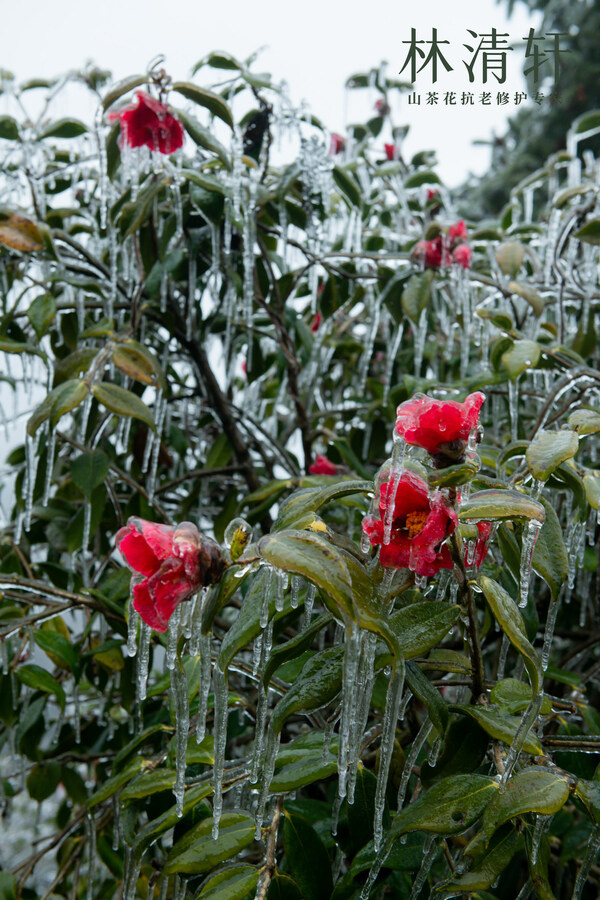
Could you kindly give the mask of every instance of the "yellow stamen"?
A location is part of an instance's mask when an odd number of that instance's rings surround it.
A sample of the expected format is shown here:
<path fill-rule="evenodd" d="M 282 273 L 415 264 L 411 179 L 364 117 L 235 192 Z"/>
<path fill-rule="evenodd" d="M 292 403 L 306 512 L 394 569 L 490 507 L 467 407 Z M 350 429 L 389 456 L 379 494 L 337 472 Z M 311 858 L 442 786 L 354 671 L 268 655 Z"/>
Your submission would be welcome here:
<path fill-rule="evenodd" d="M 405 527 L 409 534 L 409 538 L 412 539 L 423 530 L 429 513 L 425 511 L 412 511 L 406 516 Z"/>

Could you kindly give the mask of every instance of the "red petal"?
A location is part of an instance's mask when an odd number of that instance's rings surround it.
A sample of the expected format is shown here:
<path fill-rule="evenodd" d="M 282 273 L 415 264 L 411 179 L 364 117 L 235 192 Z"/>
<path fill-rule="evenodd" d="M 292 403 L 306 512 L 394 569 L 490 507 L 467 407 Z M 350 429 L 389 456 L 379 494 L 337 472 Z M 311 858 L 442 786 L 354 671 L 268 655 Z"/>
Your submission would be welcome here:
<path fill-rule="evenodd" d="M 136 526 L 136 522 L 142 521 L 130 519 L 128 525 L 118 532 L 115 539 L 116 546 L 132 570 L 143 575 L 152 575 L 158 568 L 160 564 L 156 555 L 148 544 L 144 536 Z"/>
<path fill-rule="evenodd" d="M 173 544 L 174 527 L 168 526 L 133 517 L 131 517 L 128 524 L 132 525 L 143 537 L 159 561 L 174 555 Z"/>
<path fill-rule="evenodd" d="M 177 606 L 198 589 L 199 585 L 192 582 L 186 577 L 182 561 L 173 559 L 164 562 L 159 571 L 149 581 L 149 592 L 154 600 L 157 612 L 161 619 L 167 623 Z"/>
<path fill-rule="evenodd" d="M 153 630 L 160 632 L 166 632 L 168 621 L 159 615 L 148 589 L 148 579 L 136 583 L 132 583 L 133 607 L 138 612 L 144 622 L 150 626 Z"/>

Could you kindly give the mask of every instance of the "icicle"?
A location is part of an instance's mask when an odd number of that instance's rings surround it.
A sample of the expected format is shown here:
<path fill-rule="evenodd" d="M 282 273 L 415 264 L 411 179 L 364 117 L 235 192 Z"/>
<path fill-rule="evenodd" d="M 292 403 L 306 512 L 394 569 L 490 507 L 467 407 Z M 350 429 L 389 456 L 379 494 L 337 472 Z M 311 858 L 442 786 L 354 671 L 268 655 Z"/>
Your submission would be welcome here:
<path fill-rule="evenodd" d="M 75 743 L 80 744 L 81 730 L 80 701 L 79 696 L 79 684 L 75 682 L 73 690 L 74 720 Z"/>
<path fill-rule="evenodd" d="M 107 226 L 108 186 L 107 163 L 107 154 L 106 147 L 102 130 L 104 111 L 100 105 L 95 116 L 95 134 L 98 147 L 98 156 L 100 167 L 99 187 L 100 195 L 100 229 L 105 230 Z"/>
<path fill-rule="evenodd" d="M 402 437 L 394 429 L 393 436 L 394 443 L 393 446 L 388 485 L 387 489 L 384 522 L 383 544 L 386 545 L 390 543 L 395 509 L 397 492 L 403 470 L 403 464 L 406 451 L 406 444 Z"/>
<path fill-rule="evenodd" d="M 511 430 L 511 440 L 515 442 L 518 438 L 518 401 L 519 397 L 518 382 L 516 379 L 509 378 L 508 383 L 508 392 L 509 414 Z"/>
<path fill-rule="evenodd" d="M 309 626 L 312 614 L 316 592 L 316 586 L 312 583 L 308 582 L 306 591 L 304 607 L 304 614 L 302 626 L 303 629 Z"/>
<path fill-rule="evenodd" d="M 146 487 L 148 494 L 149 500 L 153 501 L 156 485 L 157 473 L 161 442 L 161 434 L 163 429 L 167 407 L 166 399 L 159 393 L 157 396 L 155 412 L 156 432 L 152 435 L 153 439 L 151 444 L 152 450 L 151 461 L 146 481 Z M 150 437 L 150 432 L 148 432 L 148 440 Z"/>
<path fill-rule="evenodd" d="M 134 851 L 126 844 L 125 848 L 123 872 L 123 885 L 122 900 L 136 900 L 138 895 L 137 888 L 137 884 L 140 873 L 142 859 L 138 858 Z"/>
<path fill-rule="evenodd" d="M 431 767 L 435 767 L 437 763 L 442 745 L 442 739 L 439 735 L 432 743 L 428 758 L 428 763 Z"/>
<path fill-rule="evenodd" d="M 531 845 L 531 855 L 530 857 L 532 866 L 535 866 L 537 862 L 541 840 L 551 821 L 553 816 L 537 814 L 535 817 L 535 823 Z"/>
<path fill-rule="evenodd" d="M 7 675 L 9 671 L 8 645 L 6 639 L 2 638 L 0 641 L 0 651 L 2 663 L 2 674 Z"/>
<path fill-rule="evenodd" d="M 338 796 L 343 799 L 346 795 L 348 768 L 348 754 L 351 728 L 355 723 L 357 712 L 356 692 L 359 661 L 362 649 L 362 633 L 360 629 L 355 623 L 351 622 L 346 628 L 345 645 L 343 663 L 343 677 L 341 714 L 339 736 L 338 767 Z"/>
<path fill-rule="evenodd" d="M 119 797 L 119 791 L 113 794 L 112 802 L 113 808 L 113 832 L 112 849 L 117 852 L 121 847 L 123 843 L 123 839 L 121 827 L 120 802 Z"/>
<path fill-rule="evenodd" d="M 213 824 L 212 831 L 213 839 L 217 840 L 219 833 L 219 824 L 221 816 L 223 803 L 222 791 L 223 775 L 227 737 L 228 705 L 228 693 L 227 674 L 215 663 L 213 678 L 214 702 L 214 752 L 213 785 L 214 794 L 213 803 Z"/>
<path fill-rule="evenodd" d="M 95 863 L 96 845 L 96 840 L 95 825 L 92 813 L 87 812 L 87 823 L 88 859 L 88 868 L 86 890 L 87 900 L 92 900 L 93 896 Z"/>
<path fill-rule="evenodd" d="M 368 374 L 375 342 L 379 328 L 381 311 L 381 297 L 374 299 L 372 288 L 370 285 L 367 289 L 367 295 L 368 303 L 366 313 L 369 324 L 368 331 L 365 342 L 365 347 L 360 359 L 358 375 L 358 383 L 357 392 L 359 396 L 363 396 L 365 391 Z"/>
<path fill-rule="evenodd" d="M 398 660 L 388 687 L 383 723 L 375 801 L 374 834 L 374 844 L 376 851 L 379 850 L 383 835 L 383 817 L 385 805 L 385 798 L 389 769 L 393 752 L 398 714 L 404 683 L 404 666 L 403 661 Z"/>
<path fill-rule="evenodd" d="M 139 620 L 139 616 L 133 605 L 133 597 L 130 595 L 128 607 L 127 628 L 127 637 L 126 652 L 129 657 L 135 657 L 137 652 L 137 629 Z"/>
<path fill-rule="evenodd" d="M 576 880 L 571 900 L 580 900 L 581 896 L 591 868 L 595 861 L 600 849 L 600 826 L 596 826 L 589 841 L 585 857 L 583 861 Z"/>
<path fill-rule="evenodd" d="M 498 665 L 497 674 L 497 680 L 500 681 L 504 678 L 504 675 L 507 657 L 510 646 L 510 642 L 506 634 L 503 634 Z"/>
<path fill-rule="evenodd" d="M 269 618 L 269 602 L 272 588 L 273 576 L 277 577 L 274 569 L 270 565 L 267 568 L 267 574 L 264 583 L 264 588 L 259 611 L 259 620 L 261 628 L 265 628 L 267 626 Z"/>
<path fill-rule="evenodd" d="M 414 334 L 414 369 L 415 377 L 419 378 L 421 373 L 424 349 L 427 335 L 427 309 L 423 309 L 420 315 L 419 321 Z"/>
<path fill-rule="evenodd" d="M 257 784 L 259 775 L 260 763 L 262 758 L 264 746 L 264 738 L 268 701 L 267 692 L 263 685 L 262 679 L 259 679 L 258 694 L 256 710 L 255 733 L 255 740 L 249 779 L 251 784 Z"/>
<path fill-rule="evenodd" d="M 524 608 L 527 604 L 530 574 L 531 574 L 532 560 L 536 542 L 543 523 L 531 518 L 528 523 L 526 530 L 523 530 L 520 567 L 520 590 L 519 607 Z"/>
<path fill-rule="evenodd" d="M 267 801 L 270 789 L 271 782 L 274 774 L 280 737 L 279 733 L 276 734 L 270 726 L 268 734 L 261 784 L 256 813 L 256 820 L 255 839 L 260 841 L 262 825 L 264 819 Z"/>
<path fill-rule="evenodd" d="M 377 635 L 370 632 L 363 636 L 364 649 L 361 659 L 356 699 L 357 711 L 351 724 L 350 738 L 348 756 L 348 784 L 347 795 L 349 804 L 354 803 L 354 794 L 360 754 L 360 747 L 366 728 L 370 708 L 370 704 L 375 678 L 374 666 L 377 641 Z"/>
<path fill-rule="evenodd" d="M 24 488 L 25 498 L 24 525 L 25 531 L 29 531 L 31 520 L 38 461 L 38 457 L 37 453 L 41 434 L 41 430 L 38 430 L 34 436 L 26 433 L 25 454 L 25 484 Z"/>
<path fill-rule="evenodd" d="M 408 689 L 403 696 L 401 700 L 398 712 L 398 718 L 400 722 L 404 722 L 405 717 L 407 708 L 409 703 L 413 696 L 412 692 Z"/>
<path fill-rule="evenodd" d="M 301 576 L 295 575 L 291 575 L 291 581 L 290 604 L 292 609 L 296 609 L 298 607 L 299 599 L 299 593 L 303 580 Z"/>
<path fill-rule="evenodd" d="M 166 665 L 169 670 L 174 670 L 177 664 L 177 646 L 179 637 L 181 618 L 181 605 L 175 609 L 170 619 L 168 625 L 167 640 Z"/>
<path fill-rule="evenodd" d="M 425 839 L 423 847 L 423 857 L 420 868 L 413 880 L 411 892 L 409 900 L 417 900 L 424 886 L 438 850 L 436 839 L 437 836 L 433 834 L 428 834 Z"/>
<path fill-rule="evenodd" d="M 185 670 L 178 665 L 171 669 L 171 694 L 175 710 L 176 732 L 176 776 L 174 792 L 176 803 L 176 813 L 179 818 L 183 815 L 183 808 L 185 783 L 187 744 L 189 731 L 189 711 L 187 682 Z"/>
<path fill-rule="evenodd" d="M 152 635 L 152 628 L 146 623 L 141 620 L 140 629 L 139 651 L 137 658 L 137 698 L 138 704 L 145 700 L 146 696 L 151 637 Z"/>
<path fill-rule="evenodd" d="M 210 690 L 211 678 L 211 633 L 206 634 L 202 634 L 200 640 L 201 672 L 200 683 L 198 691 L 198 714 L 196 736 L 197 743 L 201 743 L 204 738 L 206 731 L 206 723 L 208 696 Z"/>
<path fill-rule="evenodd" d="M 46 446 L 46 452 L 47 456 L 46 463 L 46 469 L 42 504 L 45 508 L 48 503 L 51 485 L 51 481 L 53 472 L 56 441 L 56 430 L 51 430 L 49 434 Z"/>
<path fill-rule="evenodd" d="M 386 405 L 388 400 L 395 360 L 399 350 L 403 335 L 404 327 L 402 323 L 397 330 L 396 335 L 387 355 L 386 364 L 384 390 L 382 402 L 382 406 Z"/>
<path fill-rule="evenodd" d="M 275 603 L 275 611 L 280 612 L 284 609 L 285 592 L 287 585 L 287 573 L 280 570 L 275 570 L 275 586 L 276 590 Z"/>
<path fill-rule="evenodd" d="M 423 722 L 417 735 L 413 741 L 405 763 L 398 792 L 397 805 L 399 811 L 403 806 L 412 770 L 416 762 L 418 756 L 433 727 L 434 726 L 428 716 Z"/>
<path fill-rule="evenodd" d="M 532 700 L 528 707 L 524 712 L 505 760 L 505 770 L 502 776 L 502 783 L 506 784 L 510 776 L 528 735 L 539 714 L 543 698 L 543 688 Z"/>
<path fill-rule="evenodd" d="M 548 667 L 553 640 L 555 624 L 562 595 L 562 591 L 556 599 L 552 599 L 548 609 L 541 659 L 542 668 L 545 672 Z"/>

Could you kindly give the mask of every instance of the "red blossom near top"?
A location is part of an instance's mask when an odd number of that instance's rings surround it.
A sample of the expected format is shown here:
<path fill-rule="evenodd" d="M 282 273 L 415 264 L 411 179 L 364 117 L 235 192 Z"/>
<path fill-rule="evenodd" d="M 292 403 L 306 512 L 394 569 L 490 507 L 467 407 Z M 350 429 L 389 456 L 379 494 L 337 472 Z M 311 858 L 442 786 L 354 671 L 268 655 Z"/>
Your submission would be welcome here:
<path fill-rule="evenodd" d="M 309 326 L 310 330 L 314 333 L 318 330 L 322 322 L 322 315 L 320 312 L 316 312 Z"/>
<path fill-rule="evenodd" d="M 390 144 L 386 143 L 384 146 L 386 157 L 389 161 L 393 161 L 397 159 L 397 149 L 395 144 Z"/>
<path fill-rule="evenodd" d="M 172 154 L 183 145 L 184 137 L 184 130 L 180 121 L 169 112 L 169 108 L 143 91 L 137 91 L 136 95 L 138 100 L 137 105 L 132 104 L 116 112 L 111 113 L 109 117 L 111 121 L 119 120 L 121 127 L 121 144 L 133 148 L 145 146 L 152 150 L 167 155 Z"/>
<path fill-rule="evenodd" d="M 333 463 L 324 455 L 317 455 L 313 464 L 309 468 L 309 473 L 312 475 L 326 475 L 331 476 L 337 474 L 338 467 Z"/>
<path fill-rule="evenodd" d="M 430 497 L 428 484 L 411 471 L 403 471 L 397 486 L 390 539 L 389 544 L 384 544 L 384 524 L 389 482 L 383 481 L 379 487 L 379 516 L 367 516 L 363 521 L 363 529 L 373 546 L 381 545 L 379 560 L 384 567 L 410 569 L 420 576 L 432 576 L 442 569 L 452 569 L 452 562 L 449 550 L 444 541 L 455 529 L 458 523 L 458 516 L 439 491 Z"/>
<path fill-rule="evenodd" d="M 377 114 L 382 117 L 386 116 L 390 111 L 389 105 L 385 99 L 381 98 L 374 103 L 374 108 Z"/>
<path fill-rule="evenodd" d="M 198 591 L 200 587 L 219 581 L 227 563 L 219 547 L 214 541 L 202 535 L 192 523 L 184 522 L 177 526 L 167 526 L 132 517 L 117 534 L 115 540 L 116 545 L 134 575 L 132 582 L 133 606 L 147 624 L 156 631 L 163 632 L 167 630 L 169 620 L 178 605 Z"/>
<path fill-rule="evenodd" d="M 472 260 L 473 254 L 472 248 L 467 244 L 459 244 L 452 252 L 452 261 L 456 264 L 466 269 L 470 268 Z"/>
<path fill-rule="evenodd" d="M 469 436 L 478 425 L 480 409 L 486 397 L 481 391 L 469 395 L 463 403 L 450 400 L 441 401 L 419 393 L 397 407 L 395 430 L 409 444 L 423 448 L 433 455 L 441 454 L 445 457 L 444 464 L 449 464 L 448 458 L 455 462 L 463 456 Z"/>
<path fill-rule="evenodd" d="M 419 241 L 414 247 L 412 253 L 413 257 L 427 268 L 438 268 L 443 265 L 447 265 L 447 252 L 444 246 L 443 237 L 439 236 L 432 240 L 427 240 Z"/>
<path fill-rule="evenodd" d="M 460 220 L 460 221 L 450 227 L 448 232 L 450 241 L 453 242 L 457 240 L 466 240 L 468 236 L 467 228 L 464 220 Z"/>
<path fill-rule="evenodd" d="M 440 193 L 438 189 L 428 189 L 427 192 L 427 201 L 438 200 L 440 196 Z"/>
<path fill-rule="evenodd" d="M 344 151 L 346 144 L 345 138 L 341 135 L 337 133 L 332 133 L 331 135 L 329 153 L 331 155 L 336 155 Z"/>

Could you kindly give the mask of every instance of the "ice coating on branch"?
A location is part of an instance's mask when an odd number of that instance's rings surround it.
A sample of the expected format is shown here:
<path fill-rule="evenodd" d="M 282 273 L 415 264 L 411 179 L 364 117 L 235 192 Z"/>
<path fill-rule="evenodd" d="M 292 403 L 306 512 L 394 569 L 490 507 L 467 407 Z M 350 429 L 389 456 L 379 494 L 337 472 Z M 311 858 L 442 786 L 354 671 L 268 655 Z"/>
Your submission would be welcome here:
<path fill-rule="evenodd" d="M 534 550 L 543 523 L 531 518 L 523 531 L 521 552 L 520 569 L 520 586 L 519 607 L 524 608 L 527 604 L 529 584 Z"/>

